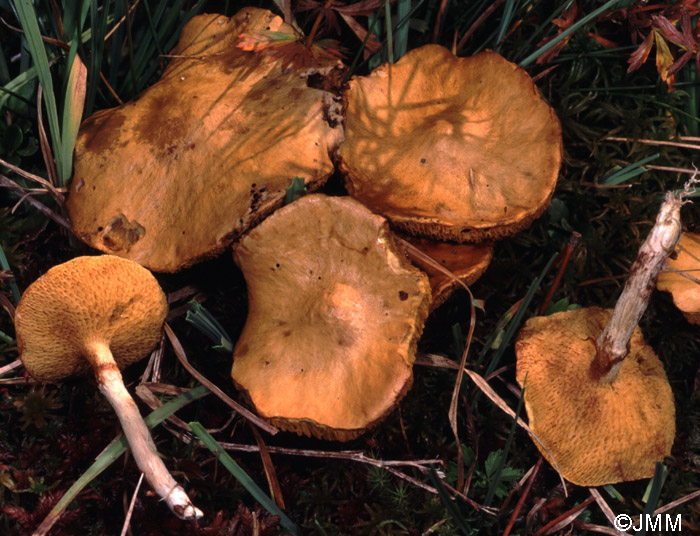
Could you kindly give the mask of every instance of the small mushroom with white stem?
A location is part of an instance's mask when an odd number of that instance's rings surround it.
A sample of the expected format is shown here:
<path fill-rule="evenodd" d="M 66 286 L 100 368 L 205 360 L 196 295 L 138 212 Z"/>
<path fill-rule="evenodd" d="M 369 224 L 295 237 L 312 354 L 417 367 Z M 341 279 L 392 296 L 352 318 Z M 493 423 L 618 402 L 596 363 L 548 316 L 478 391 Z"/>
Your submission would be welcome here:
<path fill-rule="evenodd" d="M 194 506 L 181 485 L 175 481 L 158 455 L 156 447 L 135 403 L 124 386 L 120 369 L 145 357 L 160 339 L 162 326 L 167 312 L 167 303 L 163 292 L 153 276 L 137 263 L 114 256 L 79 257 L 52 268 L 26 289 L 16 309 L 15 326 L 20 357 L 28 373 L 39 381 L 54 382 L 85 373 L 92 367 L 99 388 L 116 412 L 136 463 L 151 486 L 180 519 L 198 519 L 203 513 Z"/>
<path fill-rule="evenodd" d="M 532 430 L 545 448 L 538 446 L 546 459 L 556 461 L 564 478 L 578 485 L 594 486 L 651 477 L 654 473 L 655 463 L 670 454 L 675 434 L 675 411 L 672 392 L 661 362 L 644 340 L 637 325 L 646 308 L 659 272 L 678 242 L 681 232 L 680 209 L 688 192 L 688 185 L 682 194 L 668 193 L 651 231 L 632 266 L 624 289 L 613 311 L 592 307 L 532 318 L 525 324 L 516 341 L 517 380 L 524 389 L 524 400 Z"/>

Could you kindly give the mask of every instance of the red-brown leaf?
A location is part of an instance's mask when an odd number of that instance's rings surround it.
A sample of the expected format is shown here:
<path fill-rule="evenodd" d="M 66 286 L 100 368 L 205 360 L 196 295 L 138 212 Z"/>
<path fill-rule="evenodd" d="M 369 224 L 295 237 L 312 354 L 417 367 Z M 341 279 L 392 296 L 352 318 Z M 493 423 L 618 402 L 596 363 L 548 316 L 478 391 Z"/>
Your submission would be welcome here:
<path fill-rule="evenodd" d="M 650 32 L 639 47 L 631 54 L 628 60 L 629 66 L 627 72 L 628 74 L 642 66 L 646 61 L 652 48 L 654 32 Z"/>

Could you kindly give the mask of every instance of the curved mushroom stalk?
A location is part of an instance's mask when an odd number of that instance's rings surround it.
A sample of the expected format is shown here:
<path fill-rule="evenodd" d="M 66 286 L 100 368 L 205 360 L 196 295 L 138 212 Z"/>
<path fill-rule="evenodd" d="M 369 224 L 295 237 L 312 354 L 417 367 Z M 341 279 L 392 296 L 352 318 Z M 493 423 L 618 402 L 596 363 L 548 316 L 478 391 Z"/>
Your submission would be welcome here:
<path fill-rule="evenodd" d="M 157 449 L 149 431 L 133 399 L 124 385 L 121 373 L 106 342 L 96 341 L 86 347 L 83 355 L 93 367 L 100 392 L 105 396 L 116 413 L 136 463 L 153 489 L 166 503 L 172 512 L 182 520 L 197 519 L 203 516 L 202 511 L 194 506 L 182 486 L 176 482 L 157 453 Z"/>
<path fill-rule="evenodd" d="M 15 327 L 20 357 L 28 373 L 41 382 L 55 382 L 93 370 L 100 390 L 107 398 L 117 414 L 136 462 L 149 483 L 175 514 L 182 519 L 197 519 L 203 513 L 193 505 L 183 489 L 171 476 L 157 453 L 156 447 L 135 403 L 124 386 L 120 369 L 145 357 L 159 341 L 167 309 L 166 298 L 158 283 L 149 271 L 134 262 L 114 256 L 105 255 L 97 257 L 79 257 L 53 268 L 27 288 L 16 310 Z"/>

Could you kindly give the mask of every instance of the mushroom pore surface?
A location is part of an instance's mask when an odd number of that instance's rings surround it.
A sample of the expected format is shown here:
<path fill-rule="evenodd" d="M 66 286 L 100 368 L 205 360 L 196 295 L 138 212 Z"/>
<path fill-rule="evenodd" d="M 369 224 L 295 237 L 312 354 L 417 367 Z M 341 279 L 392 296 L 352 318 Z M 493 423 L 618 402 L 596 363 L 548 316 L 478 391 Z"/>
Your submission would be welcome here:
<path fill-rule="evenodd" d="M 618 375 L 612 383 L 591 379 L 591 364 L 596 353 L 596 340 L 610 319 L 612 310 L 591 307 L 528 319 L 516 342 L 517 364 L 516 379 L 524 389 L 524 399 L 530 426 L 547 450 L 538 447 L 551 464 L 554 457 L 564 478 L 578 485 L 595 486 L 650 477 L 654 475 L 655 463 L 670 454 L 675 434 L 675 410 L 672 392 L 661 362 L 644 340 L 639 328 L 635 328 L 630 343 L 630 352 L 623 362 Z"/>
<path fill-rule="evenodd" d="M 113 256 L 79 257 L 52 268 L 26 289 L 17 308 L 15 319 L 18 345 L 22 361 L 30 375 L 39 381 L 57 381 L 88 372 L 92 366 L 82 357 L 90 343 L 107 343 L 119 368 L 123 368 L 145 357 L 160 339 L 162 325 L 167 313 L 167 304 L 165 296 L 158 283 L 148 270 L 133 262 Z"/>

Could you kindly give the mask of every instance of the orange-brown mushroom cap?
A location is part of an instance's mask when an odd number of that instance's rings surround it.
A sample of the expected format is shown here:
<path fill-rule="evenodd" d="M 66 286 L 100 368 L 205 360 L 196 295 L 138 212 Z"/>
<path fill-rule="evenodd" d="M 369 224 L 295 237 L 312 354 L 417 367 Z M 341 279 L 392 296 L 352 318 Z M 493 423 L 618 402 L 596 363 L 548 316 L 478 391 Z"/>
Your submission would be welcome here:
<path fill-rule="evenodd" d="M 240 33 L 263 31 L 295 32 L 267 9 L 245 8 L 231 18 L 214 14 L 194 17 L 184 28 L 170 62 L 161 79 L 130 103 L 94 114 L 82 123 L 75 148 L 75 173 L 67 205 L 75 234 L 92 247 L 136 261 L 154 271 L 172 272 L 222 252 L 233 241 L 283 203 L 285 192 L 295 176 L 303 178 L 309 191 L 321 185 L 334 170 L 330 155 L 342 137 L 338 100 L 331 93 L 311 86 L 310 79 L 341 67 L 339 62 L 308 70 L 282 69 L 282 62 L 263 52 L 249 52 L 237 47 Z"/>
<path fill-rule="evenodd" d="M 145 357 L 160 339 L 162 326 L 168 309 L 164 293 L 151 273 L 137 263 L 114 256 L 105 255 L 93 257 L 79 257 L 52 268 L 27 288 L 16 310 L 15 325 L 20 357 L 29 374 L 37 380 L 51 382 L 86 373 L 92 367 L 83 357 L 88 344 L 98 340 L 108 345 L 119 368 L 123 368 Z"/>
<path fill-rule="evenodd" d="M 493 244 L 489 242 L 478 244 L 460 244 L 444 242 L 438 242 L 430 239 L 406 236 L 405 240 L 425 255 L 455 276 L 457 280 L 439 269 L 427 259 L 414 255 L 407 251 L 406 255 L 415 264 L 428 274 L 432 293 L 431 310 L 435 309 L 444 303 L 452 294 L 456 290 L 461 287 L 459 281 L 465 285 L 471 285 L 485 272 L 492 258 L 493 250 Z"/>
<path fill-rule="evenodd" d="M 235 348 L 232 375 L 235 383 L 247 393 L 259 414 L 281 428 L 328 439 L 350 440 L 386 416 L 410 387 L 416 344 L 428 313 L 430 289 L 426 275 L 410 265 L 396 247 L 385 220 L 352 199 L 309 195 L 279 210 L 245 236 L 235 248 L 234 254 L 248 284 L 249 312 L 245 326 Z"/>
<path fill-rule="evenodd" d="M 524 399 L 530 426 L 547 450 L 538 447 L 550 463 L 555 459 L 564 478 L 578 485 L 595 486 L 650 477 L 654 474 L 656 462 L 670 454 L 675 434 L 675 412 L 673 396 L 661 362 L 644 340 L 639 328 L 635 328 L 630 344 L 630 353 L 624 360 L 618 376 L 612 383 L 592 380 L 589 374 L 591 363 L 596 353 L 596 340 L 609 320 L 613 311 L 592 307 L 528 319 L 516 340 L 517 380 L 524 388 Z"/>
<path fill-rule="evenodd" d="M 668 292 L 672 295 L 674 304 L 681 310 L 688 321 L 694 324 L 700 324 L 700 283 L 696 280 L 700 278 L 700 234 L 685 232 L 678 243 L 679 250 L 676 257 L 668 259 L 667 268 L 660 273 L 657 280 L 657 289 Z M 684 274 L 693 278 L 686 277 Z"/>
<path fill-rule="evenodd" d="M 345 173 L 350 194 L 374 211 L 384 215 L 396 226 L 411 233 L 443 240 L 476 242 L 511 234 L 529 225 L 546 207 L 555 188 L 562 152 L 561 127 L 555 114 L 540 96 L 529 75 L 522 69 L 493 52 L 485 52 L 469 58 L 458 58 L 445 48 L 435 45 L 426 45 L 408 53 L 396 63 L 382 65 L 368 76 L 352 78 L 346 94 L 345 140 L 339 149 L 340 167 Z"/>

